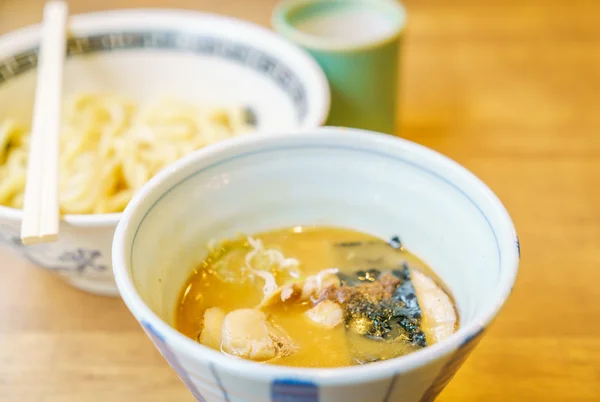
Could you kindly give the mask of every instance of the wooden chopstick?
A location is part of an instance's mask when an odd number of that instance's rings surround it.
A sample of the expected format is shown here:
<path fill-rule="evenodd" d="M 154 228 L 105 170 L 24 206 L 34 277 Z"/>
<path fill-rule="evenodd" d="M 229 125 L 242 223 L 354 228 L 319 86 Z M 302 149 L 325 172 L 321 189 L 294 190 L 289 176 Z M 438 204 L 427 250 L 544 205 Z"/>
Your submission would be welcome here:
<path fill-rule="evenodd" d="M 23 219 L 21 229 L 21 238 L 24 245 L 56 241 L 58 237 L 59 227 L 58 183 L 58 148 L 62 94 L 63 68 L 66 55 L 66 31 L 68 7 L 65 1 L 49 1 L 44 7 L 44 14 L 41 32 L 37 71 L 37 83 L 35 98 L 26 185 L 24 197 Z"/>

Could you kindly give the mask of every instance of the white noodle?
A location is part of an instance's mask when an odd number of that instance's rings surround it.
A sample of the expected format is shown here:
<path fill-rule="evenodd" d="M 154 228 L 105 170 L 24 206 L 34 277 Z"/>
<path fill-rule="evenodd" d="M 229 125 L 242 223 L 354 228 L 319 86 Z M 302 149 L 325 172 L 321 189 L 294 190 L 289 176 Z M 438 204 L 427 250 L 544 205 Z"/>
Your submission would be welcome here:
<path fill-rule="evenodd" d="M 263 287 L 263 293 L 265 298 L 277 291 L 278 287 L 274 276 L 270 271 L 255 269 L 252 264 L 253 260 L 259 253 L 267 258 L 269 266 L 278 266 L 279 268 L 286 269 L 290 276 L 294 278 L 298 278 L 300 274 L 297 269 L 299 265 L 299 260 L 292 258 L 286 258 L 281 251 L 274 249 L 265 249 L 261 240 L 248 236 L 248 242 L 253 249 L 245 255 L 245 265 L 250 272 L 260 277 L 265 281 L 265 285 Z"/>
<path fill-rule="evenodd" d="M 63 108 L 62 126 L 60 138 L 59 175 L 59 202 L 62 213 L 79 214 L 109 213 L 122 211 L 133 195 L 143 184 L 164 167 L 190 152 L 220 140 L 248 132 L 252 129 L 245 121 L 243 107 L 216 108 L 193 104 L 171 99 L 161 99 L 151 103 L 137 104 L 131 100 L 112 94 L 91 93 L 78 95 L 66 101 Z M 29 131 L 10 119 L 0 122 L 0 204 L 16 208 L 22 208 L 22 196 L 25 185 Z"/>
<path fill-rule="evenodd" d="M 252 250 L 246 254 L 245 259 L 246 266 L 250 272 L 262 278 L 265 282 L 263 289 L 263 293 L 265 297 L 270 294 L 277 290 L 277 285 L 273 274 L 267 271 L 254 269 L 252 265 L 252 260 L 259 252 L 263 251 L 263 244 L 259 239 L 255 239 L 251 237 L 248 237 L 248 243 L 252 246 Z"/>

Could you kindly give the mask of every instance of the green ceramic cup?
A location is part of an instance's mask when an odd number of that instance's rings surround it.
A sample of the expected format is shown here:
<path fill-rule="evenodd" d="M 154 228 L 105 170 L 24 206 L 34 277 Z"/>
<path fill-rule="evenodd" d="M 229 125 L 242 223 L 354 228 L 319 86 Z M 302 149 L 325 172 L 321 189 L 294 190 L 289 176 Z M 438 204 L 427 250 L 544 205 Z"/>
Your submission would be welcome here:
<path fill-rule="evenodd" d="M 331 109 L 327 125 L 353 127 L 392 134 L 396 132 L 400 43 L 405 24 L 406 16 L 404 8 L 395 0 L 284 0 L 275 8 L 272 21 L 275 30 L 283 36 L 304 48 L 317 60 L 328 78 L 332 94 Z"/>

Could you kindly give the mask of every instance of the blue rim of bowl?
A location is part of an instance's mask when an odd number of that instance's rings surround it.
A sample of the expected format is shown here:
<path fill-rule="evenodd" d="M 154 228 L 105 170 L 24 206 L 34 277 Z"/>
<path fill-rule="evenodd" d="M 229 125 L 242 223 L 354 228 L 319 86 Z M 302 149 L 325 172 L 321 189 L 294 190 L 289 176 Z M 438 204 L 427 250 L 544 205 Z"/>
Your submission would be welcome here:
<path fill-rule="evenodd" d="M 279 136 L 265 133 L 254 137 L 241 137 L 206 148 L 184 158 L 175 164 L 167 171 L 163 171 L 149 181 L 128 205 L 115 233 L 112 256 L 114 276 L 121 296 L 133 315 L 144 325 L 150 324 L 176 349 L 191 356 L 195 360 L 204 361 L 230 371 L 244 371 L 246 377 L 261 380 L 286 377 L 314 380 L 323 385 L 337 385 L 352 382 L 362 382 L 391 377 L 423 366 L 441 357 L 446 356 L 458 350 L 482 333 L 483 329 L 493 321 L 505 303 L 510 294 L 518 273 L 519 258 L 516 239 L 517 235 L 511 218 L 499 199 L 479 178 L 453 160 L 435 151 L 407 140 L 363 130 L 331 127 L 322 127 L 311 132 L 299 131 L 286 135 L 288 141 L 299 137 L 316 139 L 335 136 L 342 140 L 370 141 L 386 147 L 401 147 L 402 151 L 417 155 L 441 165 L 440 169 L 450 169 L 459 174 L 464 183 L 485 199 L 501 223 L 497 226 L 503 230 L 498 236 L 501 252 L 506 254 L 501 266 L 509 273 L 498 283 L 498 300 L 471 322 L 461 328 L 446 340 L 403 357 L 374 363 L 368 365 L 329 369 L 299 368 L 262 364 L 234 359 L 197 343 L 175 330 L 151 311 L 138 294 L 129 271 L 125 248 L 133 245 L 133 241 L 125 247 L 125 241 L 130 237 L 130 231 L 138 230 L 128 221 L 133 220 L 139 225 L 150 207 L 139 208 L 151 193 L 158 190 L 171 175 L 196 163 L 200 158 L 217 159 L 218 153 L 232 148 L 238 153 L 245 152 L 245 146 L 275 140 Z M 161 190 L 161 198 L 165 190 Z"/>
<path fill-rule="evenodd" d="M 69 17 L 71 25 L 81 28 L 73 30 L 77 33 L 69 38 L 67 48 L 67 57 L 102 52 L 147 48 L 189 52 L 212 56 L 217 56 L 247 65 L 270 78 L 287 93 L 294 103 L 294 95 L 303 98 L 297 101 L 303 104 L 302 109 L 298 111 L 300 120 L 305 117 L 308 109 L 305 88 L 300 88 L 299 78 L 293 74 L 288 66 L 271 55 L 260 50 L 241 43 L 208 35 L 197 35 L 185 31 L 169 30 L 122 30 L 116 31 L 102 30 L 90 35 L 78 34 L 78 31 L 86 31 L 85 20 L 103 18 L 108 21 L 113 17 L 139 16 L 213 19 L 242 26 L 264 36 L 271 36 L 283 45 L 291 46 L 316 75 L 316 79 L 324 89 L 322 111 L 314 122 L 317 126 L 325 124 L 330 108 L 330 94 L 328 82 L 322 70 L 310 55 L 297 46 L 274 35 L 272 31 L 246 21 L 214 14 L 174 9 L 144 8 L 142 9 L 120 9 L 78 14 Z M 38 46 L 23 46 L 20 50 L 5 58 L 0 60 L 0 85 L 13 78 L 37 67 Z M 105 227 L 115 226 L 123 213 L 107 213 L 105 214 L 66 214 L 60 217 L 62 221 L 75 226 Z M 16 42 L 34 38 L 33 42 L 37 43 L 41 25 L 35 24 L 0 35 L 0 44 Z M 21 220 L 22 210 L 0 205 L 0 215 L 11 220 Z"/>

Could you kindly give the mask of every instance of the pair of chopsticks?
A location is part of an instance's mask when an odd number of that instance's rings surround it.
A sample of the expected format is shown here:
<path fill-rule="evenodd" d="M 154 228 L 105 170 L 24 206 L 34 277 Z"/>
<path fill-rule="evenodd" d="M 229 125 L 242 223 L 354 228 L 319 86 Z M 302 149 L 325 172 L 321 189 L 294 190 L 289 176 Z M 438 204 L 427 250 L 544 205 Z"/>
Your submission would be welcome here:
<path fill-rule="evenodd" d="M 66 31 L 68 7 L 64 1 L 49 1 L 44 7 L 37 71 L 37 79 L 32 128 L 24 200 L 23 217 L 21 229 L 21 241 L 26 245 L 56 241 L 58 237 L 59 227 L 58 183 L 58 148 L 60 125 L 64 60 L 66 56 Z"/>

